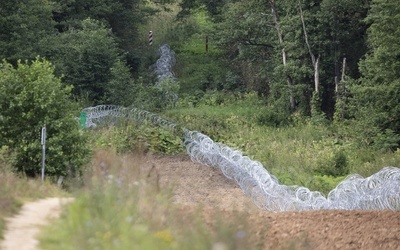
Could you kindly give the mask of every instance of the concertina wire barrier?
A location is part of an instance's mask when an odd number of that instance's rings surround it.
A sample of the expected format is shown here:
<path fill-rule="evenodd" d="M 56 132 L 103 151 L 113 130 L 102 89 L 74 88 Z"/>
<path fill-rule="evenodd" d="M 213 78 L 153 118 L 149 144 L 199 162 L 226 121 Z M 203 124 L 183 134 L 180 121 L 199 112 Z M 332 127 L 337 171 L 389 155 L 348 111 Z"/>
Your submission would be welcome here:
<path fill-rule="evenodd" d="M 157 77 L 157 81 L 156 86 L 161 87 L 160 84 L 162 80 L 169 79 L 167 78 L 172 79 L 172 82 L 176 80 L 172 69 L 173 67 L 176 63 L 175 54 L 170 48 L 167 44 L 164 44 L 159 47 L 159 52 L 160 56 L 158 60 L 156 62 L 154 72 L 155 73 Z"/>
<path fill-rule="evenodd" d="M 386 167 L 369 177 L 365 178 L 357 174 L 350 175 L 336 186 L 327 196 L 317 191 L 311 191 L 306 187 L 282 185 L 275 176 L 269 173 L 260 162 L 252 160 L 241 152 L 223 144 L 215 142 L 205 134 L 183 128 L 152 113 L 138 109 L 109 105 L 101 105 L 99 106 L 86 108 L 82 111 L 86 114 L 86 127 L 114 124 L 119 119 L 127 119 L 139 122 L 148 121 L 158 126 L 172 129 L 178 134 L 182 136 L 187 152 L 193 161 L 212 167 L 218 168 L 226 177 L 235 181 L 241 188 L 245 194 L 251 198 L 256 205 L 262 209 L 275 212 L 282 211 L 318 210 L 322 209 L 367 210 L 381 210 L 385 209 L 400 210 L 400 168 L 392 167 Z"/>
<path fill-rule="evenodd" d="M 269 173 L 260 162 L 252 160 L 241 152 L 221 143 L 217 143 L 203 133 L 188 130 L 179 126 L 152 113 L 134 108 L 127 108 L 111 105 L 101 105 L 84 109 L 83 111 L 86 115 L 86 122 L 85 127 L 89 127 L 114 124 L 119 119 L 126 119 L 140 122 L 147 121 L 156 125 L 172 129 L 183 138 L 187 152 L 193 161 L 212 167 L 219 168 L 226 177 L 235 181 L 241 188 L 246 195 L 250 197 L 257 206 L 268 211 L 278 211 L 330 209 L 347 209 L 380 210 L 385 209 L 400 210 L 400 168 L 386 167 L 372 176 L 365 178 L 357 174 L 350 175 L 325 197 L 321 192 L 311 191 L 305 187 L 281 185 L 275 176 Z M 168 78 L 176 80 L 172 72 L 172 68 L 175 63 L 175 55 L 168 45 L 164 44 L 159 47 L 160 58 L 156 62 L 154 72 L 157 76 L 156 86 L 160 86 L 161 81 Z"/>

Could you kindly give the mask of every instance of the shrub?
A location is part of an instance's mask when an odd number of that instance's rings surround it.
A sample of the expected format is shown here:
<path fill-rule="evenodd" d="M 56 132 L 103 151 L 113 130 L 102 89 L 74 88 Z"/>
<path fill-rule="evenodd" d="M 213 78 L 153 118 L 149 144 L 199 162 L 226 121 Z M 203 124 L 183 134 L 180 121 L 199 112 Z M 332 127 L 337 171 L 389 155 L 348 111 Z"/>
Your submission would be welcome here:
<path fill-rule="evenodd" d="M 14 152 L 11 162 L 16 171 L 22 172 L 29 176 L 33 176 L 39 173 L 41 168 L 41 152 L 40 132 L 42 127 L 46 125 L 47 130 L 46 155 L 46 174 L 51 175 L 66 175 L 68 170 L 72 173 L 76 173 L 83 164 L 88 153 L 85 137 L 74 117 L 73 112 L 76 107 L 68 98 L 72 87 L 62 85 L 61 80 L 53 75 L 54 68 L 48 61 L 37 58 L 32 64 L 18 62 L 17 68 L 4 61 L 0 66 L 0 146 L 7 146 Z"/>
<path fill-rule="evenodd" d="M 333 152 L 332 152 L 329 157 L 330 158 L 322 158 L 318 161 L 320 162 L 319 166 L 316 170 L 316 172 L 322 175 L 335 176 L 333 177 L 343 176 L 349 174 L 349 170 L 347 157 L 343 150 L 338 150 Z"/>
<path fill-rule="evenodd" d="M 93 144 L 94 144 L 96 148 L 113 148 L 119 153 L 124 153 L 143 150 L 150 150 L 151 152 L 163 154 L 171 154 L 182 153 L 184 146 L 180 137 L 170 130 L 152 126 L 147 123 L 140 124 L 128 121 L 127 123 L 105 129 L 92 131 Z"/>

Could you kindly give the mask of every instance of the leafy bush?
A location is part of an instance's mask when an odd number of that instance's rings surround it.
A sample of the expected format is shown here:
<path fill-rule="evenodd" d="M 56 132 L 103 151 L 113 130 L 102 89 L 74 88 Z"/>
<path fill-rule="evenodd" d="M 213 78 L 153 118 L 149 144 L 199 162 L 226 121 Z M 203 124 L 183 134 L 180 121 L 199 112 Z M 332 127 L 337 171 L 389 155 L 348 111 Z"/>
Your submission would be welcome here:
<path fill-rule="evenodd" d="M 316 190 L 321 192 L 325 194 L 326 195 L 333 189 L 343 180 L 345 179 L 345 176 L 340 176 L 336 177 L 324 175 L 316 175 L 313 177 L 313 181 L 310 184 L 309 188 L 312 190 Z"/>
<path fill-rule="evenodd" d="M 315 171 L 320 174 L 322 175 L 335 176 L 333 177 L 344 176 L 348 174 L 349 174 L 349 169 L 347 157 L 344 151 L 340 150 L 332 152 L 329 156 L 329 158 L 322 158 L 318 159 L 319 165 Z"/>
<path fill-rule="evenodd" d="M 257 115 L 257 122 L 259 125 L 266 126 L 277 127 L 281 126 L 288 125 L 290 121 L 290 115 L 281 111 L 269 109 Z"/>
<path fill-rule="evenodd" d="M 14 156 L 11 162 L 16 171 L 22 172 L 29 176 L 33 176 L 40 173 L 41 165 L 42 148 L 40 140 L 40 132 L 42 127 L 46 125 L 47 132 L 46 153 L 46 175 L 67 175 L 67 173 L 76 173 L 84 163 L 88 154 L 85 136 L 79 128 L 78 123 L 75 119 L 73 112 L 76 108 L 69 98 L 71 86 L 63 86 L 60 79 L 54 76 L 54 68 L 48 61 L 37 58 L 32 64 L 18 62 L 17 68 L 4 61 L 0 66 L 0 145 L 9 147 Z"/>
<path fill-rule="evenodd" d="M 159 112 L 174 107 L 178 99 L 178 96 L 175 91 L 179 88 L 179 83 L 175 82 L 169 85 L 164 83 L 160 86 L 146 86 L 142 84 L 135 84 L 133 90 L 134 90 L 133 101 L 130 106 L 145 110 L 152 112 Z"/>

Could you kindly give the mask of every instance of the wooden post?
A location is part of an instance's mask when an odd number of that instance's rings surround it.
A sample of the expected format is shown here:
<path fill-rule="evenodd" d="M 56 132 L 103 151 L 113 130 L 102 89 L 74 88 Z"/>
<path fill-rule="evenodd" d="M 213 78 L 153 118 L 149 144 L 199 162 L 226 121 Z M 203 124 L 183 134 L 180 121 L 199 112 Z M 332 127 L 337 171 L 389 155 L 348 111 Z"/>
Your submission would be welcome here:
<path fill-rule="evenodd" d="M 206 53 L 208 53 L 208 44 L 209 38 L 208 40 L 208 35 L 206 35 Z"/>

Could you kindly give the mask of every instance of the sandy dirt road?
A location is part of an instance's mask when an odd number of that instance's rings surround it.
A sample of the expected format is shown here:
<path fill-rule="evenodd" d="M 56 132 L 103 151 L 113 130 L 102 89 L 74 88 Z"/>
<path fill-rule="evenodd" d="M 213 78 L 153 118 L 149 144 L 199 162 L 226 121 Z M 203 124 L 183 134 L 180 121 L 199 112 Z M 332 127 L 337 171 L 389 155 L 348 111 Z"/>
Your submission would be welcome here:
<path fill-rule="evenodd" d="M 37 249 L 38 241 L 34 238 L 40 230 L 40 227 L 47 224 L 50 220 L 59 216 L 62 206 L 67 203 L 73 200 L 70 198 L 48 198 L 24 204 L 19 213 L 14 217 L 7 219 L 7 229 L 4 234 L 4 239 L 0 244 L 0 249 L 5 250 L 33 250 Z"/>

